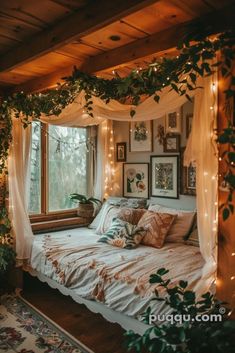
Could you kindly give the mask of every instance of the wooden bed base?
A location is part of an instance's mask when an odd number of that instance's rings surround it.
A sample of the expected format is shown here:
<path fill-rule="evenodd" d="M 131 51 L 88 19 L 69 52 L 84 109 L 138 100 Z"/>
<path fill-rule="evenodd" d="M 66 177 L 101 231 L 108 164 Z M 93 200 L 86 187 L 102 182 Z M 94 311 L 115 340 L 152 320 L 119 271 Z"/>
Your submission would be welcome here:
<path fill-rule="evenodd" d="M 113 323 L 117 323 L 123 328 L 127 331 L 130 330 L 134 331 L 134 332 L 142 335 L 150 326 L 139 321 L 131 317 L 125 315 L 119 312 L 117 312 L 109 308 L 105 305 L 101 303 L 94 301 L 85 299 L 75 294 L 73 290 L 65 287 L 64 286 L 49 278 L 43 274 L 34 270 L 30 268 L 24 269 L 26 271 L 31 275 L 38 278 L 41 282 L 45 282 L 51 287 L 60 291 L 64 295 L 72 297 L 73 300 L 79 304 L 83 304 L 91 311 L 95 313 L 99 313 L 108 321 Z"/>

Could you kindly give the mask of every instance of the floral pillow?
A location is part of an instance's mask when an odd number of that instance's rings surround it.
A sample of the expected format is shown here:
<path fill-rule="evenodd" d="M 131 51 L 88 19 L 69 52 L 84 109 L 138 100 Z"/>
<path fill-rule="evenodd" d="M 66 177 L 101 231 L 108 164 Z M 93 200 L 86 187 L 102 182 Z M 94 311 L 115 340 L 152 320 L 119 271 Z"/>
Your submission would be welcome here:
<path fill-rule="evenodd" d="M 102 235 L 98 241 L 99 242 L 108 243 L 108 244 L 122 248 L 129 249 L 133 249 L 137 247 L 145 234 L 143 228 L 139 227 L 136 226 L 124 221 L 117 218 L 118 219 L 114 219 L 111 226 L 106 233 Z"/>
<path fill-rule="evenodd" d="M 145 209 L 136 209 L 123 207 L 123 209 L 122 207 L 117 215 L 117 219 L 118 218 L 129 223 L 134 224 L 132 225 L 137 225 L 139 221 L 143 215 L 146 211 Z"/>
<path fill-rule="evenodd" d="M 146 211 L 138 223 L 138 227 L 144 228 L 145 231 L 146 229 L 146 233 L 143 238 L 141 242 L 142 244 L 150 246 L 157 248 L 161 248 L 164 244 L 165 238 L 171 227 L 173 222 L 176 217 L 175 215 L 164 213 L 158 213 L 151 211 Z"/>

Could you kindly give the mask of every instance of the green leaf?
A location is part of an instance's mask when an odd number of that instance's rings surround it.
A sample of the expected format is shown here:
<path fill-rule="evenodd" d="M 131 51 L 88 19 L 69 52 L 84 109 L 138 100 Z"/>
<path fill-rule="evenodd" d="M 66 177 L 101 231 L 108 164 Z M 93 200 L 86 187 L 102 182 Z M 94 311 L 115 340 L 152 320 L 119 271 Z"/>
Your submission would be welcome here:
<path fill-rule="evenodd" d="M 196 297 L 194 292 L 190 291 L 185 291 L 184 296 L 183 294 L 184 300 L 191 302 L 194 302 Z"/>
<path fill-rule="evenodd" d="M 157 274 L 161 276 L 162 276 L 168 273 L 170 271 L 165 269 L 165 268 L 161 268 L 157 270 Z"/>
<path fill-rule="evenodd" d="M 224 208 L 223 211 L 222 218 L 223 216 L 223 221 L 225 221 L 229 218 L 230 212 L 228 208 Z"/>
<path fill-rule="evenodd" d="M 179 283 L 180 287 L 184 289 L 188 286 L 188 282 L 186 281 L 181 280 L 180 282 L 179 280 Z"/>
<path fill-rule="evenodd" d="M 134 116 L 136 113 L 136 111 L 132 109 L 130 112 L 130 116 L 133 117 L 134 117 Z"/>

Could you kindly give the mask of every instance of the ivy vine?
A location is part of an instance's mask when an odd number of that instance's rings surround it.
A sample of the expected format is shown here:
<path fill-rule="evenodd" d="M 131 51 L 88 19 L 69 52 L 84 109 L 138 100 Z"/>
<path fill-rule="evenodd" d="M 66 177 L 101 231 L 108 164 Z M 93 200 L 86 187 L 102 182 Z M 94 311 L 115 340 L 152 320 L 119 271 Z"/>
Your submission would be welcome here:
<path fill-rule="evenodd" d="M 128 101 L 134 107 L 130 110 L 130 114 L 133 118 L 135 114 L 135 108 L 140 102 L 142 96 L 153 96 L 157 104 L 160 99 L 160 93 L 165 86 L 181 95 L 185 95 L 190 100 L 190 92 L 198 88 L 197 83 L 197 78 L 213 75 L 216 66 L 220 69 L 224 77 L 228 78 L 230 83 L 228 88 L 225 92 L 227 103 L 235 94 L 235 78 L 232 74 L 232 65 L 235 55 L 234 47 L 235 43 L 235 31 L 227 31 L 212 38 L 208 36 L 199 34 L 191 34 L 185 37 L 178 46 L 179 52 L 178 56 L 171 58 L 163 58 L 150 63 L 143 69 L 137 68 L 125 77 L 121 77 L 117 74 L 110 80 L 97 77 L 80 71 L 75 67 L 71 75 L 64 78 L 63 84 L 58 84 L 55 89 L 51 89 L 43 93 L 27 94 L 21 91 L 6 98 L 2 103 L 0 107 L 0 175 L 7 174 L 7 161 L 8 153 L 11 142 L 12 116 L 21 119 L 25 128 L 29 123 L 29 118 L 39 118 L 43 114 L 48 115 L 59 115 L 66 106 L 73 102 L 80 92 L 84 90 L 86 102 L 84 108 L 89 115 L 93 118 L 92 96 L 98 97 L 107 103 L 113 98 L 123 102 Z M 233 193 L 235 189 L 234 165 L 235 159 L 235 132 L 233 122 L 229 119 L 227 128 L 218 136 L 218 143 L 226 144 L 226 151 L 221 157 L 227 165 L 226 173 L 223 177 L 229 190 L 228 200 L 221 207 L 225 221 L 233 212 Z M 221 51 L 221 59 L 212 64 L 211 60 L 217 58 L 217 53 Z M 7 222 L 8 216 L 6 211 L 6 215 L 2 218 L 1 223 Z M 5 209 L 4 196 L 0 206 Z M 0 241 L 4 236 L 3 231 L 0 235 Z M 1 194 L 7 194 L 5 189 Z"/>

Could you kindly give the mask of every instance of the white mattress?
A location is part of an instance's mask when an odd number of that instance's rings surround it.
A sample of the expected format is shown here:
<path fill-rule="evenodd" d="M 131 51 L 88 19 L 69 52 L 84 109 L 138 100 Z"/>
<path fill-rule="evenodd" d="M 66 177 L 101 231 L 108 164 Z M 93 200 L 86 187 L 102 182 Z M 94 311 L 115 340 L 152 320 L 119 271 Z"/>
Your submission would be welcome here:
<path fill-rule="evenodd" d="M 131 317 L 140 319 L 146 308 L 150 305 L 155 315 L 170 313 L 169 309 L 164 302 L 151 301 L 156 285 L 150 285 L 148 281 L 150 274 L 154 273 L 160 268 L 165 267 L 171 271 L 165 276 L 172 279 L 176 282 L 181 279 L 188 281 L 189 286 L 192 290 L 201 276 L 201 271 L 204 264 L 199 248 L 177 243 L 166 243 L 162 249 L 156 249 L 152 247 L 142 246 L 132 250 L 122 249 L 98 242 L 99 236 L 95 234 L 93 229 L 79 228 L 71 230 L 35 235 L 31 259 L 31 267 L 38 272 L 72 290 L 79 296 L 85 299 L 100 301 L 110 308 Z"/>

